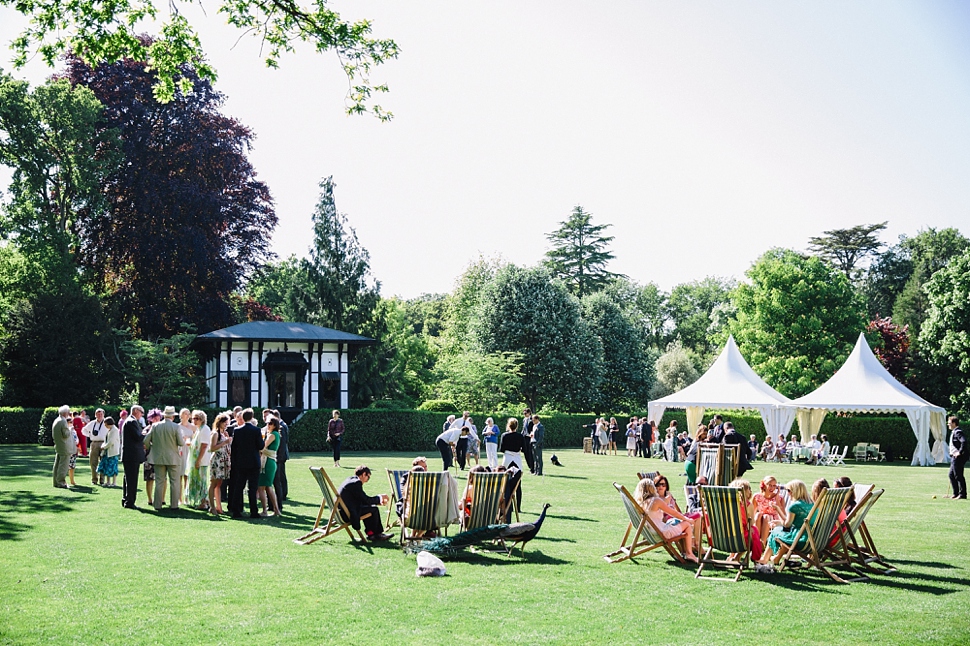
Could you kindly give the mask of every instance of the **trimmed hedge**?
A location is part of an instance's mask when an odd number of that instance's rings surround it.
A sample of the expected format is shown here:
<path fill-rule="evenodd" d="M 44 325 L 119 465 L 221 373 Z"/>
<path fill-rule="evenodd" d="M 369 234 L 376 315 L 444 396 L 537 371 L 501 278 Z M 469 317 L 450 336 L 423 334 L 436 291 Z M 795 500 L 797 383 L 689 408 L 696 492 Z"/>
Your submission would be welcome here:
<path fill-rule="evenodd" d="M 0 412 L 0 444 L 31 444 L 37 442 L 37 432 L 38 422 L 43 411 L 38 408 L 21 408 L 17 407 L 11 408 L 1 407 Z"/>
<path fill-rule="evenodd" d="M 364 410 L 344 410 L 341 414 L 347 430 L 341 448 L 351 451 L 399 451 L 421 453 L 433 453 L 435 439 L 440 432 L 446 416 L 442 413 L 416 410 Z M 879 443 L 888 456 L 912 456 L 916 446 L 916 439 L 907 419 L 901 416 L 870 416 L 842 417 L 829 414 L 821 427 L 832 445 L 854 445 L 858 442 Z M 541 416 L 545 431 L 545 449 L 578 448 L 589 433 L 582 425 L 592 423 L 595 414 L 577 415 L 556 414 Z M 328 410 L 310 410 L 290 426 L 290 450 L 296 452 L 316 452 L 330 450 L 326 440 L 326 429 L 332 413 Z M 725 419 L 733 422 L 739 433 L 746 437 L 754 433 L 760 443 L 765 439 L 765 429 L 759 413 L 721 412 Z M 686 427 L 686 414 L 682 411 L 666 411 L 659 426 L 661 435 L 672 419 L 676 419 L 681 430 Z M 471 413 L 480 430 L 489 414 Z M 628 416 L 618 420 L 624 430 Z M 506 417 L 496 422 L 504 430 Z M 625 451 L 625 437 L 618 448 Z"/>

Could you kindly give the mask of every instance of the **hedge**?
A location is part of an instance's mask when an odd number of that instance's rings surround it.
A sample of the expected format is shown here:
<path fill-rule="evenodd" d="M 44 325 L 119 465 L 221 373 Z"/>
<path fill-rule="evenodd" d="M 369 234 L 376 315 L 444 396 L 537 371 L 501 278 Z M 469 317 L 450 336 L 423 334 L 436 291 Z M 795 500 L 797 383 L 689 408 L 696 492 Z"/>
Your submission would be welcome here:
<path fill-rule="evenodd" d="M 38 422 L 43 411 L 38 408 L 0 408 L 0 444 L 29 444 L 37 442 L 37 432 Z"/>

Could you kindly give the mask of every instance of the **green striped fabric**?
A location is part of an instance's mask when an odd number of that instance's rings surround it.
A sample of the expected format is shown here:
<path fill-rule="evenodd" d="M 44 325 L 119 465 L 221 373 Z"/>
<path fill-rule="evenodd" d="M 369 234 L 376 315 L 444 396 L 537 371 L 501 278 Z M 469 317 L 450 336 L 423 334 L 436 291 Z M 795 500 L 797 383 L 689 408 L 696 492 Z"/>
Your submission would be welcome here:
<path fill-rule="evenodd" d="M 824 490 L 815 504 L 806 521 L 818 548 L 822 549 L 826 546 L 838 520 L 840 511 L 844 509 L 849 496 L 852 492 L 852 488 L 835 488 Z"/>
<path fill-rule="evenodd" d="M 698 447 L 697 464 L 697 474 L 698 478 L 702 476 L 706 478 L 709 484 L 715 484 L 716 480 L 715 476 L 720 445 L 714 444 L 702 444 Z"/>
<path fill-rule="evenodd" d="M 716 486 L 700 486 L 702 504 L 707 515 L 710 529 L 711 546 L 720 551 L 740 554 L 749 551 L 749 545 L 745 537 L 745 529 L 746 521 L 744 509 L 743 491 L 739 488 Z"/>
<path fill-rule="evenodd" d="M 871 492 L 867 498 L 853 510 L 848 519 L 848 525 L 853 534 L 857 533 L 866 516 L 871 508 L 884 492 L 884 489 L 879 489 Z"/>
<path fill-rule="evenodd" d="M 634 528 L 639 527 L 643 521 L 645 515 L 641 508 L 626 488 L 621 485 L 614 484 L 620 494 L 625 508 L 631 523 Z M 657 532 L 652 523 L 648 521 L 643 524 L 642 535 L 649 541 L 655 543 L 664 542 L 664 537 Z"/>
<path fill-rule="evenodd" d="M 464 531 L 468 531 L 497 523 L 501 503 L 506 483 L 507 473 L 498 473 L 480 472 L 474 474 L 473 488 L 470 513 Z"/>
<path fill-rule="evenodd" d="M 439 493 L 445 473 L 441 472 L 415 472 L 410 474 L 407 481 L 406 504 L 406 512 L 402 520 L 403 526 L 413 530 L 422 531 L 428 531 L 436 529 L 435 519 Z"/>
<path fill-rule="evenodd" d="M 331 509 L 335 509 L 335 490 L 331 490 L 332 484 L 321 467 L 309 467 L 320 488 L 326 502 L 326 506 Z"/>

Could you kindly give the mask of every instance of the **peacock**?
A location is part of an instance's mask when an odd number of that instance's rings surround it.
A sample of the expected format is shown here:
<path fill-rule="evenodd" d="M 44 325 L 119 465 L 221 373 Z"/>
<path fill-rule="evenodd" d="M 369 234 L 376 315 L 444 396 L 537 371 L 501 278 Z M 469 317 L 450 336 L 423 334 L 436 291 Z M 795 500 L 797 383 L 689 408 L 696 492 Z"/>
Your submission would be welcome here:
<path fill-rule="evenodd" d="M 499 540 L 510 556 L 516 544 L 520 546 L 520 554 L 524 554 L 524 546 L 537 535 L 546 516 L 546 511 L 551 505 L 547 503 L 543 506 L 541 514 L 534 522 L 520 522 L 509 524 L 494 524 L 460 533 L 452 537 L 441 537 L 425 541 L 420 541 L 409 544 L 404 550 L 409 553 L 416 553 L 424 551 L 441 556 L 448 556 L 456 554 L 462 549 L 492 540 Z"/>

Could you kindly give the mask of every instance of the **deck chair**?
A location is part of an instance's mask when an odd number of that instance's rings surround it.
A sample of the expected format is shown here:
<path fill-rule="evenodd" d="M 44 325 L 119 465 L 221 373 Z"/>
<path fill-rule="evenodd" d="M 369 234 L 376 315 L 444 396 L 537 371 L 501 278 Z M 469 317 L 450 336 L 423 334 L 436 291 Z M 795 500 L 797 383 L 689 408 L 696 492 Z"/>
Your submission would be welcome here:
<path fill-rule="evenodd" d="M 846 519 L 848 540 L 847 545 L 850 555 L 853 562 L 871 571 L 878 572 L 885 574 L 896 572 L 897 568 L 886 561 L 884 557 L 879 553 L 865 524 L 865 519 L 868 513 L 884 492 L 884 488 L 870 491 L 858 502 Z M 879 570 L 871 565 L 876 562 L 885 569 Z M 858 543 L 861 538 L 862 544 Z"/>
<path fill-rule="evenodd" d="M 339 495 L 336 488 L 323 468 L 319 467 L 310 467 L 310 470 L 320 487 L 323 497 L 312 531 L 293 541 L 298 544 L 305 545 L 345 529 L 352 540 L 355 540 L 350 523 L 343 520 L 350 517 L 349 510 Z M 320 524 L 328 507 L 330 509 L 330 513 L 325 524 Z M 362 541 L 366 540 L 359 529 L 355 530 Z M 367 518 L 371 514 L 365 514 L 361 519 Z"/>
<path fill-rule="evenodd" d="M 403 493 L 403 511 L 402 515 L 400 541 L 402 545 L 420 539 L 425 533 L 441 529 L 438 518 L 440 517 L 439 510 L 441 488 L 445 486 L 444 479 L 449 472 L 413 472 L 409 474 Z"/>
<path fill-rule="evenodd" d="M 845 531 L 838 532 L 835 546 L 829 547 L 840 513 L 844 508 L 851 492 L 851 488 L 835 488 L 824 490 L 814 505 L 808 516 L 796 535 L 778 570 L 783 570 L 796 555 L 806 563 L 824 573 L 838 583 L 848 583 L 852 581 L 865 581 L 869 578 L 854 568 L 845 540 Z M 849 580 L 844 579 L 829 569 L 834 566 L 842 566 L 858 576 Z M 803 535 L 808 539 L 799 547 Z"/>
<path fill-rule="evenodd" d="M 674 541 L 666 539 L 660 530 L 642 510 L 633 497 L 625 487 L 614 482 L 613 485 L 619 493 L 625 509 L 629 518 L 629 523 L 618 550 L 605 555 L 604 559 L 608 562 L 615 563 L 634 558 L 649 551 L 662 547 L 666 549 L 668 553 L 680 563 L 686 562 L 674 546 Z M 629 537 L 631 542 L 626 543 Z"/>
<path fill-rule="evenodd" d="M 506 473 L 479 472 L 474 474 L 472 497 L 469 512 L 462 520 L 462 531 L 467 531 L 498 523 L 504 500 L 504 493 L 507 477 Z"/>
<path fill-rule="evenodd" d="M 659 472 L 637 472 L 638 481 L 639 480 L 647 479 L 653 482 Z"/>
<path fill-rule="evenodd" d="M 868 461 L 868 449 L 866 443 L 857 443 L 853 450 L 854 457 L 855 461 Z"/>
<path fill-rule="evenodd" d="M 396 503 L 403 500 L 403 487 L 402 483 L 405 474 L 410 472 L 407 470 L 396 470 L 386 469 L 391 491 L 390 498 L 385 526 L 389 529 L 400 524 L 400 520 L 397 516 L 397 507 Z"/>
<path fill-rule="evenodd" d="M 747 518 L 743 493 L 740 488 L 711 486 L 700 486 L 700 492 L 702 509 L 708 521 L 708 537 L 709 545 L 706 551 L 699 559 L 699 566 L 694 578 L 724 580 L 714 577 L 701 575 L 706 565 L 730 569 L 737 569 L 737 573 L 733 580 L 737 582 L 745 568 L 749 566 L 751 547 L 751 519 Z M 737 560 L 718 559 L 713 556 L 715 550 L 729 554 L 735 553 L 739 556 Z"/>
<path fill-rule="evenodd" d="M 706 443 L 700 443 L 698 449 L 697 477 L 706 476 L 709 485 L 716 486 L 726 486 L 736 478 L 738 463 L 738 446 L 730 445 Z"/>

